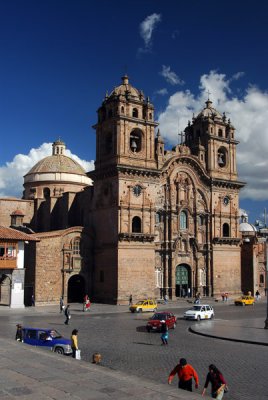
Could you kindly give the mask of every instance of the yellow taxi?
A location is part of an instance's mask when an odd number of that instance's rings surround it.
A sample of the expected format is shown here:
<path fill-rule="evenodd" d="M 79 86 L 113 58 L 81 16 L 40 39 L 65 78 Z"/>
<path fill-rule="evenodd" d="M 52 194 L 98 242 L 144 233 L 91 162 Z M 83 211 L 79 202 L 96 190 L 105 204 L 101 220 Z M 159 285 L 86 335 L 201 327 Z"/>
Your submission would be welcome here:
<path fill-rule="evenodd" d="M 235 305 L 243 305 L 241 306 L 250 305 L 254 305 L 255 301 L 254 297 L 253 296 L 245 295 L 239 298 L 235 299 Z"/>
<path fill-rule="evenodd" d="M 153 299 L 145 299 L 147 300 L 142 300 L 137 302 L 137 303 L 130 306 L 129 309 L 132 313 L 137 312 L 144 312 L 148 311 L 155 312 L 157 309 L 157 302 Z"/>

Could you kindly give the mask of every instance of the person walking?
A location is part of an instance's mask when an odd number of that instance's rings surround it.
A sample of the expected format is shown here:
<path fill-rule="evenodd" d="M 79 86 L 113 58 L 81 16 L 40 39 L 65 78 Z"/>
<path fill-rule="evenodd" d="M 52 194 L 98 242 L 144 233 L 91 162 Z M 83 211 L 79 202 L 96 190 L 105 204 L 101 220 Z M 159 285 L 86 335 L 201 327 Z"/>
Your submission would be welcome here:
<path fill-rule="evenodd" d="M 255 294 L 257 302 L 260 298 L 260 292 L 257 290 Z"/>
<path fill-rule="evenodd" d="M 66 319 L 64 323 L 67 325 L 69 324 L 69 321 L 71 317 L 70 308 L 70 307 L 71 306 L 67 305 L 64 312 Z"/>
<path fill-rule="evenodd" d="M 168 302 L 168 296 L 166 293 L 164 296 L 164 304 L 166 305 Z"/>
<path fill-rule="evenodd" d="M 212 398 L 214 398 L 218 400 L 222 399 L 224 394 L 224 390 L 227 386 L 226 382 L 222 374 L 214 364 L 210 364 L 212 365 L 209 365 L 209 371 L 207 375 L 206 380 L 203 391 L 202 390 L 202 395 L 203 397 L 205 393 L 209 383 L 211 383 L 211 392 Z"/>
<path fill-rule="evenodd" d="M 22 326 L 21 324 L 17 324 L 16 326 L 17 328 L 15 338 L 16 342 L 17 341 L 23 342 L 23 337 Z"/>
<path fill-rule="evenodd" d="M 161 335 L 162 345 L 168 345 L 168 336 L 169 338 L 168 328 L 165 320 L 162 320 L 161 323 Z"/>
<path fill-rule="evenodd" d="M 31 306 L 35 306 L 35 301 L 34 294 L 32 294 L 31 299 Z"/>
<path fill-rule="evenodd" d="M 199 384 L 199 380 L 198 375 L 195 369 L 189 364 L 188 364 L 186 359 L 185 358 L 181 358 L 179 364 L 176 365 L 169 375 L 168 380 L 168 384 L 171 384 L 172 380 L 177 373 L 179 381 L 178 386 L 179 388 L 185 390 L 193 392 L 192 391 L 192 380 L 194 377 L 195 383 L 195 388 L 197 389 Z"/>
<path fill-rule="evenodd" d="M 72 341 L 71 345 L 73 353 L 72 352 L 72 357 L 75 358 L 76 358 L 76 350 L 78 350 L 78 330 L 76 329 L 75 328 L 72 332 L 71 339 L 71 343 Z"/>
<path fill-rule="evenodd" d="M 132 306 L 133 301 L 132 294 L 130 294 L 129 299 L 129 306 Z"/>
<path fill-rule="evenodd" d="M 63 296 L 61 296 L 60 299 L 60 313 L 62 313 L 64 309 L 64 305 Z"/>
<path fill-rule="evenodd" d="M 88 295 L 87 294 L 84 296 L 83 303 L 83 309 L 84 313 L 86 311 L 90 311 L 90 307 L 91 305 L 90 300 Z"/>

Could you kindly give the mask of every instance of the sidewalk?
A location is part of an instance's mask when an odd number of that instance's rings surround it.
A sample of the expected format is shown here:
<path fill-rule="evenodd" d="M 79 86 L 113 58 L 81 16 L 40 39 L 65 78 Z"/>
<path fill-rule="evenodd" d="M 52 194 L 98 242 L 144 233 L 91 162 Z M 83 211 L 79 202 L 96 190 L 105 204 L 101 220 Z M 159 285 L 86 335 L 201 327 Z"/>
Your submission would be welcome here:
<path fill-rule="evenodd" d="M 19 398 L 23 400 L 64 400 L 69 399 L 80 400 L 123 400 L 127 399 L 138 400 L 142 399 L 147 400 L 197 400 L 202 398 L 199 394 L 187 392 L 168 385 L 160 384 L 132 376 L 97 365 L 75 360 L 69 357 L 63 356 L 13 341 L 0 338 L 0 400 L 15 400 Z"/>
<path fill-rule="evenodd" d="M 246 343 L 251 344 L 268 346 L 268 329 L 264 329 L 264 318 L 257 318 L 252 320 L 244 321 L 239 321 L 231 320 L 226 321 L 222 320 L 212 320 L 196 323 L 191 326 L 190 329 L 191 332 L 204 336 L 216 338 L 220 339 Z"/>

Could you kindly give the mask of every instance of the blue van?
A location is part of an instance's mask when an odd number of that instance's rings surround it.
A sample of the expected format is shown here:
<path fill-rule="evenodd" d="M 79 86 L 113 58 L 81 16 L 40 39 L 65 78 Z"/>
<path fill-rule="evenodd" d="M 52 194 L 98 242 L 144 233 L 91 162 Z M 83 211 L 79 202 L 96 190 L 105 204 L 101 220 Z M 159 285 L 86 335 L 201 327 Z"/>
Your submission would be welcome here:
<path fill-rule="evenodd" d="M 64 354 L 68 355 L 72 354 L 71 340 L 63 337 L 60 333 L 55 330 L 51 329 L 38 328 L 26 327 L 22 327 L 22 339 L 24 343 L 34 346 L 38 346 L 50 348 L 50 350 L 59 354 Z"/>

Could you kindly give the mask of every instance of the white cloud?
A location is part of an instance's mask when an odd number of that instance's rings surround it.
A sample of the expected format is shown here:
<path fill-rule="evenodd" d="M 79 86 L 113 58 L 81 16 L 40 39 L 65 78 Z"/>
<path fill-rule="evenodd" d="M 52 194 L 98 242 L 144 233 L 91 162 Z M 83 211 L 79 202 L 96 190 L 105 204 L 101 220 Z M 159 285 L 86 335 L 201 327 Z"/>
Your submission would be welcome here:
<path fill-rule="evenodd" d="M 39 161 L 45 157 L 52 154 L 52 143 L 44 143 L 38 148 L 32 148 L 27 155 L 23 154 L 18 154 L 14 156 L 13 160 L 0 167 L 0 197 L 21 197 L 23 190 L 23 176 Z M 67 149 L 65 153 L 68 156 L 72 158 L 76 161 L 87 171 L 94 170 L 94 162 L 82 160 L 77 156 L 73 154 Z"/>
<path fill-rule="evenodd" d="M 234 75 L 228 80 L 225 74 L 221 74 L 215 71 L 209 71 L 211 72 L 200 77 L 199 93 L 195 95 L 188 90 L 182 91 L 178 91 L 170 97 L 166 109 L 160 113 L 158 119 L 160 123 L 161 135 L 166 138 L 170 144 L 175 144 L 179 141 L 177 137 L 178 131 L 184 130 L 193 113 L 197 113 L 205 106 L 204 102 L 208 99 L 208 91 L 210 92 L 209 97 L 213 102 L 213 106 L 217 108 L 219 112 L 226 112 L 227 118 L 230 118 L 232 123 L 236 129 L 236 139 L 241 142 L 237 147 L 237 159 L 239 175 L 240 180 L 247 182 L 247 186 L 241 191 L 241 197 L 256 200 L 263 200 L 268 199 L 268 127 L 267 123 L 268 117 L 268 93 L 254 86 L 249 86 L 243 91 L 245 95 L 239 98 L 233 94 L 231 87 L 235 75 L 239 79 L 241 73 Z"/>
<path fill-rule="evenodd" d="M 146 49 L 138 49 L 141 51 L 146 51 L 150 50 L 152 43 L 152 36 L 153 32 L 156 27 L 156 26 L 161 20 L 161 14 L 158 14 L 154 13 L 150 15 L 140 24 L 140 34 L 144 42 L 145 48 Z"/>
<path fill-rule="evenodd" d="M 155 90 L 155 94 L 157 94 L 163 96 L 168 94 L 168 90 L 165 88 L 161 88 L 163 89 L 160 89 L 156 91 Z"/>
<path fill-rule="evenodd" d="M 171 71 L 171 70 L 170 66 L 168 66 L 162 65 L 162 70 L 160 73 L 160 75 L 164 77 L 166 81 L 172 85 L 183 85 L 184 83 L 184 81 L 179 78 L 175 72 Z"/>

